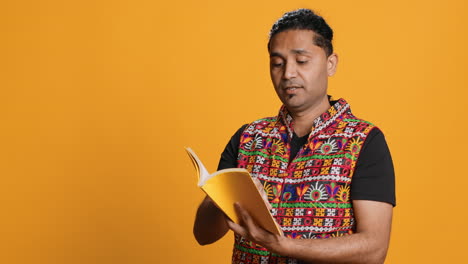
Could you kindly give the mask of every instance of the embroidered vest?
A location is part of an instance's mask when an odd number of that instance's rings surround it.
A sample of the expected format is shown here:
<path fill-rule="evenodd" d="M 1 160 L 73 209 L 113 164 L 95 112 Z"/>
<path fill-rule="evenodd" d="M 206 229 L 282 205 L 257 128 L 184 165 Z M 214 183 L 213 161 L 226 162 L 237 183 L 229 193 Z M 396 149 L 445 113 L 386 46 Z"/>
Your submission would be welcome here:
<path fill-rule="evenodd" d="M 272 214 L 284 232 L 285 236 L 295 239 L 306 239 L 325 238 L 341 236 L 354 233 L 355 225 L 352 204 L 350 198 L 350 186 L 355 166 L 363 143 L 370 131 L 374 126 L 370 123 L 357 118 L 352 115 L 349 105 L 344 99 L 339 99 L 324 113 L 314 120 L 312 130 L 309 135 L 307 142 L 290 162 L 290 140 L 293 135 L 293 120 L 286 108 L 282 106 L 277 117 L 261 119 L 253 122 L 246 127 L 241 137 L 238 158 L 238 167 L 247 169 L 252 175 L 261 181 L 273 207 Z M 299 261 L 271 253 L 261 246 L 236 235 L 232 263 L 299 263 Z"/>

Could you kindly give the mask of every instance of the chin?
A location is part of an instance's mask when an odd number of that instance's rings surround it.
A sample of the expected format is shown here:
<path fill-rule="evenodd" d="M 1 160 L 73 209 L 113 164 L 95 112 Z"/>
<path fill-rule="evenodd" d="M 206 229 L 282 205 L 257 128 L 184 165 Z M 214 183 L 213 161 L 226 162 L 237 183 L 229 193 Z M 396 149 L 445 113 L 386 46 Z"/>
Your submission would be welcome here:
<path fill-rule="evenodd" d="M 294 104 L 285 104 L 286 107 L 289 111 L 294 112 L 299 111 L 303 108 L 302 105 Z"/>
<path fill-rule="evenodd" d="M 287 99 L 283 101 L 283 105 L 284 104 L 288 107 L 295 108 L 299 108 L 304 105 L 304 102 L 299 102 L 298 100 L 294 100 L 298 98 L 290 98 L 292 99 Z"/>

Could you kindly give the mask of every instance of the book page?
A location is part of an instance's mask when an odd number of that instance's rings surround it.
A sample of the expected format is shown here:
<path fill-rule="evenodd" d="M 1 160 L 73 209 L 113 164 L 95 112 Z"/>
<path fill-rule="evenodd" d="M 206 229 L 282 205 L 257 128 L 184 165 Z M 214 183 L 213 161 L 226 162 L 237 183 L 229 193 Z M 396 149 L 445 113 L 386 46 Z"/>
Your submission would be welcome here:
<path fill-rule="evenodd" d="M 203 186 L 206 181 L 210 178 L 210 174 L 209 173 L 201 161 L 195 153 L 191 148 L 185 148 L 191 159 L 193 164 L 195 167 L 197 171 L 199 180 L 198 182 L 198 186 L 200 187 Z"/>

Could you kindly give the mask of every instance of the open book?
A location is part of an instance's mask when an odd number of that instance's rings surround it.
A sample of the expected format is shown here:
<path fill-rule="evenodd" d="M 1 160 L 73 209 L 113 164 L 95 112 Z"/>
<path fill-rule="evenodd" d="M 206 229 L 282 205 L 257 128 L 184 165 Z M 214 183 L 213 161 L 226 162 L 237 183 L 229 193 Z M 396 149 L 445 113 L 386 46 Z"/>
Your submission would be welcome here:
<path fill-rule="evenodd" d="M 225 169 L 209 174 L 204 166 L 192 149 L 185 148 L 194 165 L 199 179 L 198 185 L 214 202 L 233 222 L 240 223 L 234 208 L 234 203 L 239 202 L 242 207 L 248 211 L 251 216 L 259 226 L 272 233 L 283 235 L 282 231 L 276 223 L 254 182 L 250 174 L 247 170 L 239 168 Z"/>

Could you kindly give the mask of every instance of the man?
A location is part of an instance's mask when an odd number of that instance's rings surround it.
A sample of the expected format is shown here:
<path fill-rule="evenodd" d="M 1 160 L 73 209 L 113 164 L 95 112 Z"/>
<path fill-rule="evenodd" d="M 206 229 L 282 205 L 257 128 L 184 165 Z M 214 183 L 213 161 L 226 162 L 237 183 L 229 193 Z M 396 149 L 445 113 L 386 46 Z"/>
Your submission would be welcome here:
<path fill-rule="evenodd" d="M 218 169 L 233 167 L 245 168 L 251 172 L 252 176 L 260 181 L 272 207 L 272 213 L 284 232 L 284 236 L 274 235 L 258 226 L 240 204 L 235 205 L 238 214 L 242 220 L 241 226 L 232 222 L 206 197 L 198 209 L 193 233 L 200 244 L 208 244 L 218 240 L 230 229 L 236 233 L 232 262 L 240 263 L 384 263 L 389 241 L 393 206 L 395 205 L 393 165 L 383 134 L 377 127 L 353 115 L 347 102 L 343 98 L 332 102 L 327 94 L 328 77 L 334 75 L 339 57 L 334 53 L 332 44 L 333 32 L 325 21 L 311 10 L 300 9 L 285 14 L 272 26 L 268 48 L 270 59 L 270 73 L 274 88 L 283 105 L 276 117 L 261 119 L 241 127 L 228 144 L 222 155 Z"/>

